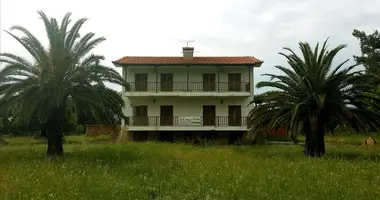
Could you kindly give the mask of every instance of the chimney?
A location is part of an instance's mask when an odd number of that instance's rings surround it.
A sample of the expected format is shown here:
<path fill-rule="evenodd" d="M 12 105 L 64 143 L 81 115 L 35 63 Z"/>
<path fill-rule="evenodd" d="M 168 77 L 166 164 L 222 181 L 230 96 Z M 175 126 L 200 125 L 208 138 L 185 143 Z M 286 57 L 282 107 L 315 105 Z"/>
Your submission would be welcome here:
<path fill-rule="evenodd" d="M 183 58 L 186 59 L 193 59 L 194 49 L 194 47 L 184 47 L 182 48 L 183 50 Z"/>

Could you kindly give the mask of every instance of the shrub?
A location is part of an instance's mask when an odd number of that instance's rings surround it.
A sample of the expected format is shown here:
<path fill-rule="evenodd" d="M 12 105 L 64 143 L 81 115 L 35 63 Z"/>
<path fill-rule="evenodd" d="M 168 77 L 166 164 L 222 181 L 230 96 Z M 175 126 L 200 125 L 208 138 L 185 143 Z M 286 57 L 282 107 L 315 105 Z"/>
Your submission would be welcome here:
<path fill-rule="evenodd" d="M 79 125 L 76 127 L 76 131 L 75 131 L 77 135 L 81 135 L 85 133 L 85 127 L 83 125 Z"/>

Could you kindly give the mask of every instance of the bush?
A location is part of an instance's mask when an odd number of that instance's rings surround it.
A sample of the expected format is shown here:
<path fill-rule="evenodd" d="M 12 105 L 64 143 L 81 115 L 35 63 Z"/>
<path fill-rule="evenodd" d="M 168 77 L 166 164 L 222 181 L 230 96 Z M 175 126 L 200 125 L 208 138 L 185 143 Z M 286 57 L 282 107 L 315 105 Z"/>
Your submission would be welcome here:
<path fill-rule="evenodd" d="M 85 133 L 85 127 L 82 125 L 78 125 L 76 128 L 75 134 L 76 133 L 77 135 L 81 135 Z"/>

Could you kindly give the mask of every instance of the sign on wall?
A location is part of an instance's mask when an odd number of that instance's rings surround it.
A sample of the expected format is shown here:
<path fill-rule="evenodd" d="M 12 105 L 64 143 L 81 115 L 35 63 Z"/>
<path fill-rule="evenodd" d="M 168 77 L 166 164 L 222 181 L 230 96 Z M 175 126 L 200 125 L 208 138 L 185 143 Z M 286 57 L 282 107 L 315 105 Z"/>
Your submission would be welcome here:
<path fill-rule="evenodd" d="M 179 117 L 178 120 L 178 124 L 182 126 L 200 126 L 201 124 L 201 117 L 190 117 L 186 116 L 188 117 Z"/>

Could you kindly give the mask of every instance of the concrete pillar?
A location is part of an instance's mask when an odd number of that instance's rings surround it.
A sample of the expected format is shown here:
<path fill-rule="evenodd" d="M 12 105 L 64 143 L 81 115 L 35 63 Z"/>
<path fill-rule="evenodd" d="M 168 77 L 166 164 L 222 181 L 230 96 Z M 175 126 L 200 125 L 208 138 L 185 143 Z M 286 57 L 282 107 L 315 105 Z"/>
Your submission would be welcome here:
<path fill-rule="evenodd" d="M 130 142 L 134 141 L 134 132 L 127 131 L 127 138 L 128 142 Z"/>
<path fill-rule="evenodd" d="M 125 106 L 123 108 L 123 112 L 125 116 L 130 117 L 133 115 L 133 108 L 131 104 L 130 99 L 127 97 L 123 97 L 124 103 L 125 101 Z"/>
<path fill-rule="evenodd" d="M 133 141 L 134 137 L 133 136 L 133 132 L 129 132 L 126 128 L 123 128 L 120 130 L 119 137 L 118 141 L 121 143 L 127 143 Z"/>

